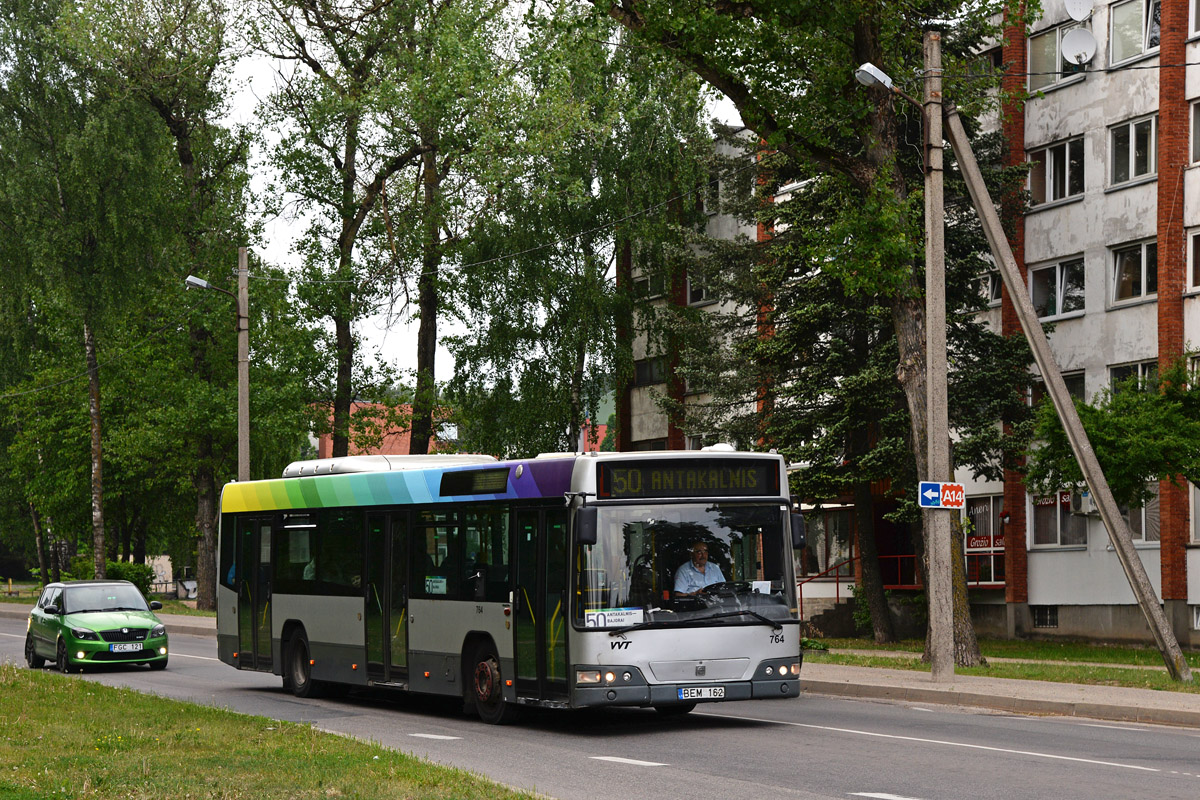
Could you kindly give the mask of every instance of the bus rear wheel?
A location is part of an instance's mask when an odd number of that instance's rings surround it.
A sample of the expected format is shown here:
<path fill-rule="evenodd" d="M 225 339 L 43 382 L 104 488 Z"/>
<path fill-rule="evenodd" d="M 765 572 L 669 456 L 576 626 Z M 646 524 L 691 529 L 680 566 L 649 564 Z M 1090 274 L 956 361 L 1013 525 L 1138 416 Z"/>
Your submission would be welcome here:
<path fill-rule="evenodd" d="M 295 696 L 305 698 L 319 697 L 322 693 L 322 683 L 311 678 L 311 660 L 309 644 L 304 630 L 297 630 L 289 640 L 287 652 L 285 686 L 290 689 Z"/>
<path fill-rule="evenodd" d="M 491 645 L 481 645 L 472 660 L 473 664 L 471 689 L 476 711 L 483 722 L 490 724 L 508 724 L 514 722 L 519 715 L 519 708 L 505 700 L 503 696 L 503 681 L 497 655 Z"/>

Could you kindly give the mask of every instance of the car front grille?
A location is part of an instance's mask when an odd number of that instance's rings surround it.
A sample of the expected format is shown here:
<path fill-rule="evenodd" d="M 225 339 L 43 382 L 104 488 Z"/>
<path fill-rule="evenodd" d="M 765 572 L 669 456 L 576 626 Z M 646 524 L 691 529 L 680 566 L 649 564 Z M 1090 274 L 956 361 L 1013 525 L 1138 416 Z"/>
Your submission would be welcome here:
<path fill-rule="evenodd" d="M 148 631 L 143 628 L 130 628 L 126 629 L 117 629 L 101 631 L 99 632 L 102 638 L 108 642 L 134 642 L 145 641 Z"/>

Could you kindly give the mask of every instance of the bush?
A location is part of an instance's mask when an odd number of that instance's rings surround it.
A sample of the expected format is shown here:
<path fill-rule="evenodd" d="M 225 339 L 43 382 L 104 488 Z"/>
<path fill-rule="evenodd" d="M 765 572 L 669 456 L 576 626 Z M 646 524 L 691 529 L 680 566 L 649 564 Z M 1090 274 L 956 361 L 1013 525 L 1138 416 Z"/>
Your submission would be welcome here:
<path fill-rule="evenodd" d="M 108 579 L 117 580 L 127 580 L 134 584 L 143 595 L 149 597 L 154 574 L 152 567 L 146 564 L 138 563 L 106 561 L 106 574 Z"/>

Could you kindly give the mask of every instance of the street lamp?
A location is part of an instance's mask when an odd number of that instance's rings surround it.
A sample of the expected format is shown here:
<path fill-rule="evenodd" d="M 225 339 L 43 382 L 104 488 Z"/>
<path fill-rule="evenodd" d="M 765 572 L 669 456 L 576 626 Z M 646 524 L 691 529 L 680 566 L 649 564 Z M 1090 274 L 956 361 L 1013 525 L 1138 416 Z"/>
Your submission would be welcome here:
<path fill-rule="evenodd" d="M 880 86 L 921 108 L 925 143 L 926 388 L 927 438 L 927 481 L 948 482 L 953 480 L 949 455 L 949 436 L 947 390 L 942 123 L 940 31 L 927 28 L 924 38 L 925 79 L 924 104 L 900 90 L 887 74 L 869 62 L 861 65 L 855 72 L 856 81 L 866 86 Z M 951 680 L 954 673 L 952 550 L 950 518 L 946 509 L 927 509 L 926 516 L 928 567 L 931 676 L 934 683 Z"/>
<path fill-rule="evenodd" d="M 242 482 L 249 480 L 249 383 L 248 324 L 248 287 L 247 248 L 240 247 L 238 253 L 238 285 L 236 294 L 193 275 L 187 275 L 184 287 L 218 291 L 234 298 L 237 316 L 238 350 L 237 380 L 238 384 L 237 481 Z"/>

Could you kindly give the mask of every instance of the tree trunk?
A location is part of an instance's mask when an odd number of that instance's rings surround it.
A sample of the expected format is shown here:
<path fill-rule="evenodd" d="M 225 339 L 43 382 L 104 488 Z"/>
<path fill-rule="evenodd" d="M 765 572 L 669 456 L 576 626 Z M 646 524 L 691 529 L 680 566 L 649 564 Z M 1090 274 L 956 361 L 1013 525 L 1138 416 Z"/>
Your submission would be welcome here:
<path fill-rule="evenodd" d="M 202 436 L 198 461 L 199 467 L 193 474 L 193 486 L 197 494 L 196 527 L 200 534 L 197 546 L 197 609 L 215 610 L 216 558 L 216 484 L 211 465 L 211 438 Z"/>
<path fill-rule="evenodd" d="M 859 548 L 862 582 L 862 596 L 866 601 L 870 611 L 874 642 L 881 644 L 895 641 L 895 635 L 883 585 L 879 562 L 874 521 L 874 508 L 869 481 L 858 481 L 854 486 L 855 519 Z M 860 595 L 856 591 L 855 596 L 856 603 Z"/>
<path fill-rule="evenodd" d="M 352 404 L 352 393 L 353 343 L 349 311 L 344 314 L 338 313 L 334 318 L 337 366 L 333 410 L 332 429 L 332 447 L 331 456 L 335 458 L 349 456 L 350 420 Z"/>
<path fill-rule="evenodd" d="M 35 542 L 39 566 L 39 573 L 42 585 L 49 583 L 49 575 L 45 543 L 41 523 L 40 516 L 34 504 L 30 503 L 29 505 L 33 527 L 35 535 Z"/>
<path fill-rule="evenodd" d="M 105 533 L 103 511 L 100 389 L 95 337 L 91 324 L 85 321 L 84 326 L 85 355 L 88 378 L 88 406 L 90 425 L 92 533 L 94 577 L 98 579 L 105 579 Z"/>
<path fill-rule="evenodd" d="M 970 612 L 964 552 L 964 540 L 961 517 L 955 514 L 952 518 L 952 570 L 953 624 L 954 655 L 956 666 L 982 666 L 987 664 L 980 651 Z"/>
<path fill-rule="evenodd" d="M 435 151 L 431 149 L 423 154 L 424 222 L 424 236 L 422 272 L 418 280 L 418 300 L 420 320 L 417 343 L 417 370 L 409 453 L 414 454 L 427 454 L 434 433 L 433 418 L 436 397 L 435 366 L 437 335 L 438 291 L 437 278 L 441 256 L 439 236 L 441 218 L 437 207 L 440 200 L 440 179 L 437 169 Z"/>

